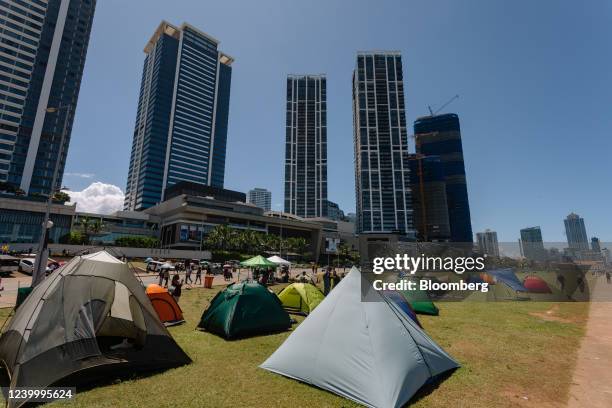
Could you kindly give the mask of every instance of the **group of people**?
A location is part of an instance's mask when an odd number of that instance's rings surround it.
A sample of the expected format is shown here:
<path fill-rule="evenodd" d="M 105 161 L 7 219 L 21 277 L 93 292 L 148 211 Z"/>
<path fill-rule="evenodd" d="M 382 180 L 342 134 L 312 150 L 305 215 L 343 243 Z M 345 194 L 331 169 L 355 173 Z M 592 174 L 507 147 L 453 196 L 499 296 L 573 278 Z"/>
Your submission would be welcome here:
<path fill-rule="evenodd" d="M 323 275 L 323 284 L 324 288 L 323 293 L 327 296 L 331 289 L 336 287 L 340 283 L 341 277 L 337 274 L 336 269 L 331 267 L 327 267 Z"/>

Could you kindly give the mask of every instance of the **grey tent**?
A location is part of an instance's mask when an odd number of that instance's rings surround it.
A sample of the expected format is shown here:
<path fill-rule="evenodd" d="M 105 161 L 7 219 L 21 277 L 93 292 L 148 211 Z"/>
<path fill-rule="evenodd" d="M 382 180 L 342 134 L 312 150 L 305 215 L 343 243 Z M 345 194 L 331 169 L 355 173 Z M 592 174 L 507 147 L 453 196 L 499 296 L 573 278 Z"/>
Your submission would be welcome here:
<path fill-rule="evenodd" d="M 372 289 L 375 302 L 361 302 L 361 273 L 354 267 L 341 282 L 297 328 L 277 350 L 260 367 L 265 369 L 322 388 L 369 407 L 385 408 L 403 406 L 426 383 L 444 372 L 460 366 L 404 313 L 394 303 Z"/>
<path fill-rule="evenodd" d="M 7 371 L 10 381 L 9 388 L 30 387 L 40 388 L 54 385 L 76 386 L 113 375 L 169 368 L 191 363 L 190 359 L 177 344 L 159 319 L 142 285 L 130 271 L 127 265 L 104 251 L 93 254 L 76 257 L 41 282 L 18 308 L 0 339 L 0 359 Z M 19 402 L 9 402 L 9 407 L 20 406 Z"/>

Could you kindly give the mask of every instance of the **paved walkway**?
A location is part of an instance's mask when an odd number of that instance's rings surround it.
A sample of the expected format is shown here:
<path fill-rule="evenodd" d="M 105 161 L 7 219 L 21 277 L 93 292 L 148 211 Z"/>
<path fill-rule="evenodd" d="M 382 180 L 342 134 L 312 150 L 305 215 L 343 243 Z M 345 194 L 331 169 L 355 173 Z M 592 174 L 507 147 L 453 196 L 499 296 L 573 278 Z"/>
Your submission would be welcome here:
<path fill-rule="evenodd" d="M 600 277 L 597 281 L 593 293 L 593 300 L 590 306 L 585 338 L 583 338 L 578 355 L 577 365 L 573 377 L 568 408 L 612 408 L 612 303 L 611 298 L 612 284 L 607 284 L 604 277 Z"/>

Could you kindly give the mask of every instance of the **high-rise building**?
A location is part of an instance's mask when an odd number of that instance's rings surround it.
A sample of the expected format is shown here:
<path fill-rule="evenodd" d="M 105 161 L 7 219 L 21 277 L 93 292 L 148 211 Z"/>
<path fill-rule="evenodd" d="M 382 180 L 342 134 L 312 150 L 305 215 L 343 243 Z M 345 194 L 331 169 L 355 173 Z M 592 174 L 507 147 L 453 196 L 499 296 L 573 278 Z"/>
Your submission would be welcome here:
<path fill-rule="evenodd" d="M 583 218 L 573 212 L 568 215 L 564 221 L 568 245 L 570 250 L 577 251 L 588 251 L 589 247 L 587 235 Z"/>
<path fill-rule="evenodd" d="M 539 226 L 525 228 L 520 230 L 520 244 L 521 254 L 526 258 L 532 260 L 544 260 L 546 253 L 544 247 L 541 229 Z"/>
<path fill-rule="evenodd" d="M 327 138 L 326 77 L 322 75 L 290 75 L 287 79 L 286 124 L 285 182 L 284 201 L 285 212 L 306 218 L 313 217 L 325 217 L 327 213 Z"/>
<path fill-rule="evenodd" d="M 599 238 L 595 237 L 592 237 L 591 240 L 591 249 L 593 252 L 600 253 L 601 251 L 601 247 Z"/>
<path fill-rule="evenodd" d="M 487 229 L 483 232 L 476 233 L 478 247 L 481 253 L 486 255 L 495 257 L 499 257 L 499 248 L 497 234 L 496 232 L 489 229 Z"/>
<path fill-rule="evenodd" d="M 450 227 L 446 194 L 446 186 L 443 166 L 439 156 L 430 156 L 410 155 L 410 181 L 412 193 L 414 227 L 417 233 L 417 238 L 422 241 L 434 241 L 441 242 L 450 240 Z"/>
<path fill-rule="evenodd" d="M 69 144 L 96 3 L 96 0 L 51 0 L 47 1 L 31 0 L 5 0 L 0 3 L 0 181 L 6 182 L 29 193 L 47 193 L 60 188 Z M 58 175 L 55 186 L 51 186 L 57 160 L 59 160 Z M 65 139 L 61 142 L 65 124 Z"/>
<path fill-rule="evenodd" d="M 440 156 L 444 170 L 451 237 L 452 242 L 473 242 L 472 230 L 465 169 L 459 119 L 456 114 L 443 114 L 418 118 L 414 123 L 415 142 L 417 154 L 428 156 Z"/>
<path fill-rule="evenodd" d="M 125 210 L 142 210 L 150 207 L 163 200 L 164 189 L 182 181 L 191 182 L 222 188 L 224 180 L 230 89 L 233 59 L 218 50 L 219 41 L 186 23 L 176 27 L 164 21 L 159 26 L 145 47 L 145 58 L 124 204 Z"/>
<path fill-rule="evenodd" d="M 337 221 L 345 219 L 345 215 L 342 209 L 340 209 L 339 205 L 336 203 L 328 200 L 327 203 L 327 218 Z"/>
<path fill-rule="evenodd" d="M 357 219 L 357 233 L 397 233 L 410 236 L 414 235 L 412 202 L 410 186 L 408 143 L 405 113 L 402 64 L 400 52 L 358 52 L 353 78 L 354 147 Z"/>
<path fill-rule="evenodd" d="M 248 191 L 247 198 L 247 202 L 252 204 L 265 210 L 266 211 L 271 211 L 271 203 L 272 193 L 266 189 L 262 188 L 255 188 Z"/>

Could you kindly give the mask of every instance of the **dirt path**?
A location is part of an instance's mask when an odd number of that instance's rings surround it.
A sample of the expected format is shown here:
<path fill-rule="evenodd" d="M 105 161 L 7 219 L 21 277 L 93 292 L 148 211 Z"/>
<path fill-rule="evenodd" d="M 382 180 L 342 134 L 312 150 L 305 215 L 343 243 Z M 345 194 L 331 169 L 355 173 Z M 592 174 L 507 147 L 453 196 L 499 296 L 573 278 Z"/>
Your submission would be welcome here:
<path fill-rule="evenodd" d="M 590 306 L 585 338 L 582 341 L 578 355 L 578 359 L 571 386 L 568 408 L 612 408 L 612 303 L 610 295 L 612 291 L 612 285 L 606 284 L 604 277 L 598 280 L 594 290 L 593 301 Z"/>

